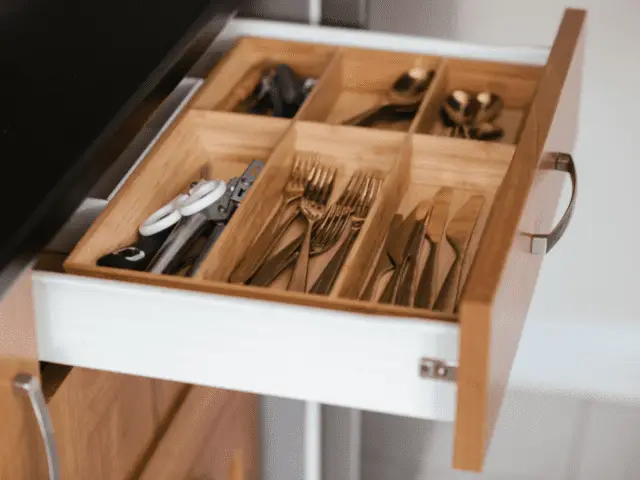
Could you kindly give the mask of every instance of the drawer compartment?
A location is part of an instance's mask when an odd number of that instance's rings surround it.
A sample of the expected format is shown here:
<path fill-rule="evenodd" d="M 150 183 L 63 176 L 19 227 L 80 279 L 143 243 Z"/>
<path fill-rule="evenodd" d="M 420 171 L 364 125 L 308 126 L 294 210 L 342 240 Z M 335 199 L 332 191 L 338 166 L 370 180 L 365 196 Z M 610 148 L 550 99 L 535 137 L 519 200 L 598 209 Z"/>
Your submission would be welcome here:
<path fill-rule="evenodd" d="M 314 94 L 293 122 L 234 113 L 203 111 L 193 101 L 176 127 L 166 133 L 65 262 L 67 271 L 101 278 L 92 279 L 62 274 L 36 274 L 37 314 L 44 335 L 52 339 L 42 355 L 60 360 L 86 355 L 86 365 L 237 390 L 284 396 L 418 417 L 456 421 L 455 467 L 481 470 L 543 257 L 531 252 L 532 235 L 550 232 L 564 174 L 546 169 L 549 152 L 572 152 L 580 71 L 580 43 L 584 12 L 567 10 L 545 68 L 441 58 L 431 89 L 406 132 L 325 124 L 331 110 L 320 101 L 332 68 L 342 68 L 340 53 L 332 59 Z M 329 296 L 286 291 L 283 284 L 269 288 L 229 283 L 229 276 L 277 205 L 294 160 L 294 152 L 317 151 L 342 168 L 339 180 L 343 185 L 357 165 L 379 171 L 385 182 Z M 228 165 L 224 151 L 242 156 L 245 144 L 250 146 L 244 165 L 260 150 L 267 157 L 266 168 L 208 256 L 201 271 L 193 279 L 95 266 L 98 257 L 132 241 L 139 222 L 186 186 L 203 163 L 196 154 L 186 163 L 191 170 L 177 168 L 182 150 L 171 148 L 198 118 L 216 125 L 202 137 L 210 154 L 204 157 L 214 173 L 217 165 Z M 470 245 L 470 257 L 464 269 L 459 307 L 451 312 L 408 306 L 384 305 L 358 298 L 396 212 L 407 213 L 419 199 L 431 197 L 441 186 L 454 188 L 453 213 L 472 195 L 481 195 L 485 202 Z M 504 97 L 512 135 L 497 143 L 442 136 L 433 130 L 443 98 L 452 88 L 498 88 Z M 458 368 L 456 383 L 434 375 L 426 367 L 432 359 Z M 378 34 L 362 32 L 361 48 Z M 228 149 L 215 148 L 236 137 L 241 138 Z M 139 358 L 139 342 L 146 343 L 147 358 Z M 236 170 L 221 168 L 230 175 L 243 169 L 239 161 Z M 327 111 L 308 118 L 319 105 Z M 191 152 L 200 151 L 197 145 L 187 142 Z M 217 80 L 214 73 L 203 88 Z M 55 324 L 55 336 L 46 326 Z M 210 368 L 223 363 L 228 369 Z"/>
<path fill-rule="evenodd" d="M 280 64 L 287 64 L 301 80 L 308 79 L 319 80 L 331 63 L 336 51 L 335 47 L 257 38 L 243 38 L 238 41 L 234 47 L 212 73 L 211 81 L 204 86 L 193 102 L 193 107 L 200 109 L 247 113 L 248 103 L 244 101 L 249 97 L 260 82 L 265 69 Z M 312 88 L 310 95 L 314 93 Z"/>
<path fill-rule="evenodd" d="M 342 124 L 370 109 L 390 103 L 401 101 L 415 104 L 415 108 L 408 108 L 401 121 L 390 122 L 382 121 L 374 123 L 376 127 L 401 131 L 408 131 L 421 105 L 425 102 L 430 89 L 414 96 L 396 98 L 390 94 L 394 84 L 401 75 L 416 69 L 421 75 L 425 75 L 425 83 L 430 86 L 440 63 L 440 57 L 396 52 L 390 52 L 351 48 L 342 48 L 326 72 L 313 97 L 309 99 L 308 106 L 299 114 L 299 120 L 329 123 L 335 125 Z"/>

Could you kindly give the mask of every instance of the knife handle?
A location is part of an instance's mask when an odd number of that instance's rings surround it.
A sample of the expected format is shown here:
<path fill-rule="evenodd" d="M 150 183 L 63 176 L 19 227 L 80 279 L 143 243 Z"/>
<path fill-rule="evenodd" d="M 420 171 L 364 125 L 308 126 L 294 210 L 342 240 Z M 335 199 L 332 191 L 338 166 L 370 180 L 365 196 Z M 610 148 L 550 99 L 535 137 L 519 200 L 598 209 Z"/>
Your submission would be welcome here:
<path fill-rule="evenodd" d="M 286 269 L 295 262 L 299 254 L 298 252 L 305 238 L 305 232 L 296 238 L 265 262 L 258 270 L 248 284 L 258 286 L 267 286 L 272 282 Z"/>
<path fill-rule="evenodd" d="M 381 251 L 381 252 L 372 275 L 369 280 L 364 291 L 359 298 L 362 300 L 370 300 L 372 296 L 374 290 L 381 276 L 393 269 L 393 266 L 389 260 L 385 251 Z"/>
<path fill-rule="evenodd" d="M 380 298 L 379 302 L 387 304 L 393 303 L 397 292 L 398 283 L 400 279 L 402 271 L 402 265 L 395 267 L 392 275 L 383 292 Z"/>
<path fill-rule="evenodd" d="M 415 306 L 421 308 L 430 308 L 435 273 L 437 270 L 438 244 L 427 239 L 430 247 L 426 263 L 419 280 L 415 296 Z"/>
<path fill-rule="evenodd" d="M 412 302 L 412 298 L 411 294 L 415 276 L 416 264 L 416 259 L 412 256 L 407 260 L 403 266 L 401 277 L 396 295 L 395 304 L 403 306 L 411 306 Z"/>
<path fill-rule="evenodd" d="M 251 278 L 258 271 L 280 239 L 300 213 L 298 207 L 287 217 L 281 223 L 280 221 L 288 206 L 288 203 L 283 203 L 278 210 L 272 219 L 259 235 L 242 260 L 236 267 L 229 277 L 229 283 L 247 283 Z"/>
<path fill-rule="evenodd" d="M 445 280 L 440 290 L 434 303 L 433 309 L 449 313 L 453 313 L 455 308 L 456 298 L 458 289 L 457 286 L 459 284 L 462 271 L 462 267 L 461 254 L 456 251 L 455 259 L 453 264 L 446 275 Z"/>

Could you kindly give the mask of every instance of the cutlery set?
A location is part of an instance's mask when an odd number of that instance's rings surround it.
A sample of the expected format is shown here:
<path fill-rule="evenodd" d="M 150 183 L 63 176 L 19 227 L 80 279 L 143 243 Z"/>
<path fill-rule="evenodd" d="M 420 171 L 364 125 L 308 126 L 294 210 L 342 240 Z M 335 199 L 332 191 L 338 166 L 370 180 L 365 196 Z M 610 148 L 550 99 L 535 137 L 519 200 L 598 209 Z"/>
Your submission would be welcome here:
<path fill-rule="evenodd" d="M 138 228 L 138 239 L 134 244 L 117 250 L 99 258 L 97 265 L 163 274 L 178 275 L 191 277 L 196 274 L 207 255 L 217 241 L 236 210 L 264 167 L 263 162 L 254 159 L 240 177 L 233 178 L 228 181 L 201 179 L 190 184 L 188 192 L 179 195 L 147 218 Z M 202 177 L 207 176 L 205 168 Z"/>
<path fill-rule="evenodd" d="M 355 172 L 335 203 L 328 205 L 338 172 L 335 167 L 324 164 L 318 154 L 301 152 L 296 155 L 290 176 L 284 188 L 280 204 L 278 208 L 229 277 L 229 282 L 261 286 L 268 286 L 288 268 L 293 267 L 287 286 L 288 291 L 307 292 L 326 295 L 330 293 L 379 191 L 382 181 L 375 173 L 360 171 Z M 309 288 L 308 276 L 310 259 L 324 254 L 336 248 L 321 274 Z M 277 251 L 273 252 L 297 219 L 302 219 L 305 230 Z"/>
<path fill-rule="evenodd" d="M 420 201 L 405 218 L 400 214 L 394 215 L 383 247 L 366 285 L 360 296 L 361 300 L 376 300 L 380 303 L 410 306 L 452 313 L 456 311 L 462 288 L 462 275 L 464 264 L 476 224 L 484 204 L 484 195 L 472 195 L 460 209 L 448 221 L 454 190 L 448 187 L 442 187 L 432 199 Z M 452 264 L 443 268 L 439 265 L 445 243 L 452 250 L 454 259 Z M 382 278 L 392 272 L 378 298 L 374 298 L 375 291 L 381 287 Z M 444 273 L 444 280 L 439 283 L 440 273 Z M 424 248 L 427 260 L 422 261 Z M 418 277 L 418 272 L 422 262 L 422 271 Z"/>
<path fill-rule="evenodd" d="M 316 80 L 311 78 L 302 79 L 288 64 L 278 64 L 274 66 L 262 67 L 261 77 L 252 92 L 236 106 L 236 110 L 256 114 L 284 118 L 293 118 L 315 85 Z"/>
<path fill-rule="evenodd" d="M 498 118 L 503 108 L 503 102 L 500 96 L 487 91 L 478 93 L 474 93 L 459 89 L 453 91 L 446 99 L 440 111 L 442 121 L 447 133 L 450 137 L 465 138 L 488 141 L 500 140 L 504 134 L 504 130 L 493 122 Z"/>
<path fill-rule="evenodd" d="M 399 76 L 392 85 L 391 90 L 387 92 L 386 98 L 381 105 L 372 108 L 344 121 L 344 125 L 371 127 L 383 123 L 391 123 L 410 120 L 414 117 L 420 106 L 421 102 L 435 75 L 435 71 L 419 67 L 415 67 Z"/>

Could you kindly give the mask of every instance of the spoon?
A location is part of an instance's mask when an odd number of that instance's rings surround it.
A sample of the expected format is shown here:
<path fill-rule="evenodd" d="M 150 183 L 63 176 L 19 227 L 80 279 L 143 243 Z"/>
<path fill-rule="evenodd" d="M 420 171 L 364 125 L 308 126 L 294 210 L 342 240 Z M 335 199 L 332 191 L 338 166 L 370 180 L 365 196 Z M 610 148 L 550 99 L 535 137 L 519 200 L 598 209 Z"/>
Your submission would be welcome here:
<path fill-rule="evenodd" d="M 479 107 L 474 118 L 474 123 L 478 124 L 480 123 L 491 122 L 496 119 L 499 114 L 500 114 L 503 107 L 503 102 L 501 97 L 496 94 L 487 91 L 477 94 L 476 99 L 479 105 Z"/>
<path fill-rule="evenodd" d="M 498 140 L 502 138 L 504 134 L 504 130 L 500 127 L 494 124 L 487 122 L 483 123 L 472 126 L 468 129 L 468 136 L 473 139 L 477 140 L 488 141 L 493 141 Z"/>
<path fill-rule="evenodd" d="M 399 76 L 394 82 L 391 89 L 387 94 L 387 101 L 381 105 L 369 109 L 343 122 L 344 125 L 370 126 L 383 119 L 394 120 L 394 113 L 397 111 L 402 120 L 409 114 L 415 114 L 419 107 L 421 100 L 433 79 L 435 72 L 421 67 L 415 67 Z"/>
<path fill-rule="evenodd" d="M 447 97 L 441 110 L 441 114 L 444 124 L 451 129 L 449 133 L 450 137 L 456 137 L 461 134 L 463 138 L 466 137 L 464 127 L 472 122 L 474 117 L 476 108 L 471 95 L 466 91 L 458 89 L 453 91 L 452 94 Z"/>

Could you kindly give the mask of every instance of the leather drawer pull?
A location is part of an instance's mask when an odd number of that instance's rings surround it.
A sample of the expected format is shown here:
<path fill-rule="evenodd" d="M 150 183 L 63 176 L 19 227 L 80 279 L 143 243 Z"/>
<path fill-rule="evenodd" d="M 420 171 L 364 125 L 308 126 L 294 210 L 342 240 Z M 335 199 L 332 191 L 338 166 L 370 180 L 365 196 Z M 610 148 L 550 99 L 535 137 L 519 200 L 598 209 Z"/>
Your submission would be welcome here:
<path fill-rule="evenodd" d="M 576 201 L 577 193 L 577 175 L 574 161 L 571 155 L 567 153 L 554 152 L 546 154 L 556 157 L 552 167 L 558 171 L 566 172 L 570 175 L 572 186 L 571 198 L 568 206 L 563 216 L 553 230 L 547 234 L 524 234 L 531 238 L 530 249 L 530 253 L 538 255 L 543 255 L 549 252 L 558 242 L 562 237 L 568 226 L 572 217 Z"/>
<path fill-rule="evenodd" d="M 28 397 L 31 403 L 41 434 L 44 443 L 48 466 L 49 474 L 49 480 L 60 480 L 59 462 L 57 454 L 54 434 L 51 419 L 47 408 L 39 379 L 37 377 L 27 374 L 18 374 L 13 381 L 14 387 L 17 392 Z"/>

